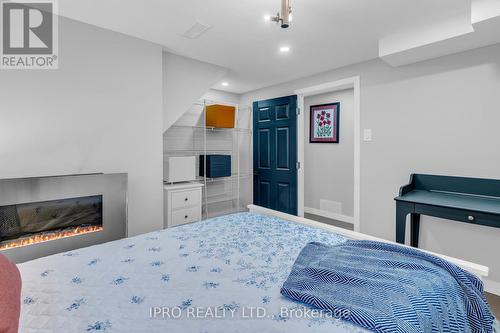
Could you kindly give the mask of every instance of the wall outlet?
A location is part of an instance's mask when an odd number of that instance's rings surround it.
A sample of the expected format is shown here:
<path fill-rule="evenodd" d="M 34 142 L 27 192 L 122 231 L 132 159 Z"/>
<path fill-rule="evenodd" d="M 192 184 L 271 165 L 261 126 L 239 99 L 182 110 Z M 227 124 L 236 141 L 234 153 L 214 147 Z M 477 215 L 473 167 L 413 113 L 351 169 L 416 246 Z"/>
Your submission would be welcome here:
<path fill-rule="evenodd" d="M 363 139 L 365 142 L 369 142 L 372 141 L 372 129 L 364 129 L 363 134 Z"/>

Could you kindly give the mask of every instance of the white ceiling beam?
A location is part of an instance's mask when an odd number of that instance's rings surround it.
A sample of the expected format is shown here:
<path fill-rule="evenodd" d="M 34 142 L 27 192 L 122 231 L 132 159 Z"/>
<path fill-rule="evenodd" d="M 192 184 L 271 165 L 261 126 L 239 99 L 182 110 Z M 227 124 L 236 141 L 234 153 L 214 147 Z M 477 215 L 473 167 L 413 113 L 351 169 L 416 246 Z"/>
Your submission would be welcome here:
<path fill-rule="evenodd" d="M 401 66 L 461 52 L 489 45 L 500 43 L 500 0 L 471 0 L 471 11 L 459 17 L 452 18 L 437 25 L 422 27 L 386 37 L 379 40 L 379 57 L 392 66 Z"/>
<path fill-rule="evenodd" d="M 460 43 L 456 41 L 457 38 L 475 32 L 468 18 L 457 17 L 449 20 L 438 25 L 425 27 L 420 29 L 416 29 L 384 38 L 379 41 L 379 57 L 388 63 L 393 66 L 400 66 L 434 58 L 446 55 L 451 52 L 456 53 L 464 50 Z"/>
<path fill-rule="evenodd" d="M 471 0 L 471 21 L 473 25 L 486 20 L 493 19 L 500 17 L 500 0 Z"/>

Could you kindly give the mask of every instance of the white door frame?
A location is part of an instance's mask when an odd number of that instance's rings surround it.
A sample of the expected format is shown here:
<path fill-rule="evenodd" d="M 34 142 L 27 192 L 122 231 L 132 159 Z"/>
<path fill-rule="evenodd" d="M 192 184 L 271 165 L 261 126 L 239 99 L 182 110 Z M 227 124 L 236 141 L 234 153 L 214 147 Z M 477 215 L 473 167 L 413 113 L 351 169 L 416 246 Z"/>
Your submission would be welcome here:
<path fill-rule="evenodd" d="M 360 103 L 360 77 L 357 76 L 300 89 L 294 91 L 298 98 L 298 105 L 301 111 L 298 117 L 297 122 L 298 133 L 297 137 L 298 141 L 298 159 L 301 166 L 298 171 L 298 216 L 304 217 L 304 191 L 305 187 L 304 178 L 304 169 L 306 166 L 304 155 L 305 128 L 304 127 L 306 116 L 309 116 L 309 111 L 304 109 L 304 98 L 308 96 L 318 95 L 324 93 L 333 92 L 352 88 L 354 91 L 354 199 L 353 197 L 354 211 L 353 221 L 354 227 L 354 231 L 360 232 L 360 146 L 361 140 Z"/>

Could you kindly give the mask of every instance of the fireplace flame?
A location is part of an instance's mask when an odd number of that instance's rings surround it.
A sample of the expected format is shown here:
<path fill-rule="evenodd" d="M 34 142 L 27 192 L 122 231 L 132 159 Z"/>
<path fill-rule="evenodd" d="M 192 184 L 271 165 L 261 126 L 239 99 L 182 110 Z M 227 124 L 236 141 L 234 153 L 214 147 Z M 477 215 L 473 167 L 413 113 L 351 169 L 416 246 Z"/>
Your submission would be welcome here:
<path fill-rule="evenodd" d="M 0 251 L 2 250 L 15 248 L 30 245 L 49 241 L 64 238 L 95 232 L 102 231 L 104 227 L 96 225 L 90 226 L 81 226 L 70 229 L 61 230 L 61 231 L 52 232 L 37 234 L 27 237 L 10 241 L 0 244 Z"/>

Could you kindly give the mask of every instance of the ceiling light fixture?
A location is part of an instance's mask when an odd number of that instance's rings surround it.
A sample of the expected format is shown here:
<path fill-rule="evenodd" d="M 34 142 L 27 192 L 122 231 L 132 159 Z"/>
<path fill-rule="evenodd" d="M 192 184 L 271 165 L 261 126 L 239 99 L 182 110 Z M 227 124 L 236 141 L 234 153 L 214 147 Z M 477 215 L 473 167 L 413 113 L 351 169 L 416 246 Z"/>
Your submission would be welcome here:
<path fill-rule="evenodd" d="M 286 53 L 290 51 L 290 47 L 288 46 L 284 46 L 280 47 L 279 51 L 282 53 Z"/>
<path fill-rule="evenodd" d="M 290 5 L 290 0 L 282 0 L 281 13 L 279 11 L 276 16 L 269 17 L 270 22 L 271 21 L 276 22 L 282 26 L 280 27 L 285 29 L 289 27 L 290 25 L 292 11 L 292 7 Z"/>
<path fill-rule="evenodd" d="M 229 83 L 227 82 L 222 82 L 221 85 L 224 86 L 229 86 Z"/>

